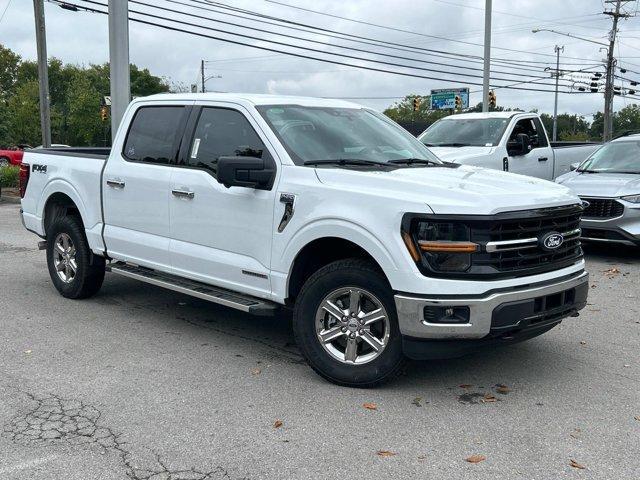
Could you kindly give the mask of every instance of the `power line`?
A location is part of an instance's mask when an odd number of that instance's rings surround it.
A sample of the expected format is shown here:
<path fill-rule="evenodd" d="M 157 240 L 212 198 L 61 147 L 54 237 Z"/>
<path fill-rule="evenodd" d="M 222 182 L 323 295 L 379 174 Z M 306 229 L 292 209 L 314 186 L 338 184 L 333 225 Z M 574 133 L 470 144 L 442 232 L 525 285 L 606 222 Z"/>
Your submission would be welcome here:
<path fill-rule="evenodd" d="M 375 51 L 361 48 L 338 45 L 316 40 L 254 27 L 212 18 L 156 5 L 152 5 L 136 0 L 129 0 L 130 3 L 136 4 L 182 15 L 188 15 L 194 18 L 202 19 L 207 21 L 220 23 L 236 27 L 284 37 L 296 40 L 301 40 L 311 43 L 345 49 L 358 52 L 398 59 L 465 70 L 482 72 L 484 69 L 477 67 L 469 67 L 427 60 Z M 493 69 L 493 73 L 498 73 L 507 75 L 513 77 L 522 77 L 526 78 L 532 76 L 524 74 L 516 73 Z M 389 65 L 420 69 L 420 67 L 416 67 L 385 62 L 381 62 Z M 423 70 L 460 75 L 456 72 L 451 72 L 429 69 L 423 69 Z M 236 35 L 242 35 L 237 33 L 218 29 L 211 29 L 219 32 Z M 183 5 L 189 5 L 175 0 L 165 0 L 171 3 L 175 3 Z M 511 81 L 514 79 L 505 79 L 497 77 L 496 80 L 502 80 Z M 300 49 L 297 45 L 281 44 Z M 368 61 L 373 61 L 378 62 L 378 60 L 362 59 Z M 135 13 L 144 13 L 134 10 L 130 10 Z M 331 55 L 331 52 L 322 52 Z M 538 72 L 541 70 L 534 70 Z"/>
<path fill-rule="evenodd" d="M 280 5 L 299 10 L 352 22 L 356 23 L 394 31 L 416 35 L 429 38 L 433 38 L 472 46 L 481 47 L 482 45 L 477 43 L 469 42 L 438 36 L 426 34 L 424 33 L 387 26 L 337 15 L 310 9 L 274 0 L 263 0 L 267 2 Z M 504 47 L 491 47 L 494 49 L 513 52 L 521 53 L 521 51 Z M 541 53 L 532 53 L 536 55 L 550 57 L 554 57 L 553 55 Z M 211 0 L 206 0 L 208 3 L 220 5 L 227 5 Z M 577 57 L 566 57 L 566 58 L 578 60 L 591 60 Z"/>
<path fill-rule="evenodd" d="M 137 18 L 130 17 L 131 21 L 147 25 L 154 26 L 168 30 L 220 41 L 223 42 L 287 55 L 317 61 L 371 71 L 391 74 L 408 77 L 455 83 L 460 81 L 455 79 L 421 75 L 361 65 L 315 57 L 308 55 L 286 51 L 279 50 L 274 48 L 261 45 L 252 44 L 226 38 L 211 35 L 153 22 Z M 60 0 L 47 0 L 58 5 L 64 5 L 67 9 L 72 8 L 76 10 L 84 10 L 95 13 L 107 14 L 107 12 L 86 6 Z M 531 91 L 550 93 L 552 90 L 524 87 L 512 87 L 495 85 L 496 88 L 508 88 L 516 90 Z M 204 28 L 197 25 L 160 17 L 163 19 L 171 22 L 187 24 L 199 28 Z M 470 85 L 480 85 L 479 82 L 465 82 Z M 142 16 L 153 16 L 149 14 L 143 13 Z M 528 83 L 536 84 L 540 82 L 533 81 Z M 84 1 L 91 3 L 96 3 L 88 0 Z M 103 7 L 106 5 L 98 4 Z M 562 93 L 571 93 L 567 91 Z"/>
<path fill-rule="evenodd" d="M 8 0 L 7 4 L 4 9 L 1 15 L 0 16 L 0 21 L 1 23 L 3 19 L 12 1 L 13 0 Z"/>
<path fill-rule="evenodd" d="M 130 9 L 129 12 L 153 18 L 159 20 L 168 21 L 184 25 L 208 30 L 216 32 L 252 40 L 256 40 L 290 48 L 294 48 L 319 54 L 328 55 L 352 60 L 363 61 L 388 66 L 443 74 L 466 78 L 482 78 L 482 75 L 449 71 L 403 64 L 381 60 L 372 59 L 343 53 L 339 53 L 277 41 L 216 28 L 204 26 L 172 18 L 171 19 L 150 13 Z M 513 78 L 494 77 L 494 80 L 513 82 Z M 85 2 L 104 7 L 107 5 L 91 0 L 84 0 Z M 344 49 L 376 54 L 373 52 L 368 52 L 361 49 L 354 49 L 347 47 L 340 47 Z M 545 85 L 548 86 L 548 83 L 535 81 L 531 81 L 526 83 Z M 208 20 L 208 18 L 194 15 L 197 18 L 202 18 Z M 335 45 L 319 42 L 326 45 L 335 47 Z M 133 0 L 128 1 L 140 4 L 140 2 Z M 518 74 L 507 74 L 513 76 L 522 76 Z M 411 61 L 418 62 L 421 60 L 409 59 Z M 454 82 L 458 82 L 461 80 L 447 80 Z M 469 67 L 455 67 L 461 68 L 472 69 Z M 422 63 L 437 63 L 426 61 Z M 166 9 L 169 11 L 177 12 L 171 9 Z M 298 37 L 297 40 L 305 40 Z M 163 9 L 163 7 L 153 7 Z M 151 5 L 142 4 L 146 6 Z"/>

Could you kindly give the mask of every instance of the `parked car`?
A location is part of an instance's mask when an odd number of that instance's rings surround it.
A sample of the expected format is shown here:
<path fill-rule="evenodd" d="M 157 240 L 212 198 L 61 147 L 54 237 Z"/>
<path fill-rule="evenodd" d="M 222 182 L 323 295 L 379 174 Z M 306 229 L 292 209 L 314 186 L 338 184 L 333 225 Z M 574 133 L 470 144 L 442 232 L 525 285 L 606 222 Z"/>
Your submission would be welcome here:
<path fill-rule="evenodd" d="M 550 142 L 543 124 L 538 114 L 517 112 L 491 112 L 489 113 L 471 113 L 448 116 L 434 123 L 417 138 L 425 144 L 442 160 L 465 165 L 471 165 L 500 170 L 551 180 L 569 171 L 572 163 L 584 161 L 600 144 L 587 142 Z"/>
<path fill-rule="evenodd" d="M 546 332 L 585 306 L 589 282 L 579 240 L 580 200 L 562 185 L 503 172 L 443 163 L 418 140 L 382 114 L 351 103 L 336 100 L 260 95 L 222 94 L 164 94 L 132 101 L 114 138 L 113 149 L 30 150 L 25 156 L 22 172 L 22 219 L 27 229 L 42 237 L 52 283 L 65 298 L 87 298 L 99 291 L 106 271 L 258 315 L 270 315 L 282 308 L 293 309 L 293 326 L 298 348 L 316 373 L 337 384 L 361 387 L 374 385 L 397 375 L 406 357 L 421 359 L 457 356 L 480 349 L 526 340 Z"/>
<path fill-rule="evenodd" d="M 15 165 L 20 165 L 22 160 L 25 148 L 26 149 L 32 148 L 30 146 L 25 144 L 21 144 L 14 147 L 9 148 L 5 149 L 0 149 L 0 166 Z"/>
<path fill-rule="evenodd" d="M 557 183 L 569 187 L 588 204 L 581 222 L 583 240 L 598 242 L 610 242 L 631 245 L 640 245 L 640 135 L 635 134 L 619 138 L 608 143 L 594 153 L 573 171 L 558 178 Z"/>

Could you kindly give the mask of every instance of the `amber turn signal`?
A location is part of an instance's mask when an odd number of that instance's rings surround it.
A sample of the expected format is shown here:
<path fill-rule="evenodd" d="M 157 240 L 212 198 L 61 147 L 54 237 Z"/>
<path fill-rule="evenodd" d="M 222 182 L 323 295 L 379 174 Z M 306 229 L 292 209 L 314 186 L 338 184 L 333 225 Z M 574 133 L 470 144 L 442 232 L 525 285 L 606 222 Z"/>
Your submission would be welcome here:
<path fill-rule="evenodd" d="M 419 261 L 421 257 L 411 236 L 411 235 L 404 231 L 402 231 L 401 234 L 404 242 L 411 256 L 415 262 Z"/>
<path fill-rule="evenodd" d="M 436 253 L 473 253 L 478 251 L 478 245 L 472 242 L 456 241 L 419 241 L 419 246 L 422 251 Z"/>

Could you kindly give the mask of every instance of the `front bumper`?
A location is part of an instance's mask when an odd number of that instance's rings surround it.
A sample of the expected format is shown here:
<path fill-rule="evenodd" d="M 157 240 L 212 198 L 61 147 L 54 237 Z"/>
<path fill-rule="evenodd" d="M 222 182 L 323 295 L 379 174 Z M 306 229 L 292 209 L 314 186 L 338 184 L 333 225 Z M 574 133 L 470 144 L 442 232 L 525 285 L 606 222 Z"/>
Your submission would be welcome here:
<path fill-rule="evenodd" d="M 615 243 L 629 245 L 640 245 L 640 205 L 627 202 L 617 198 L 613 198 L 624 206 L 623 214 L 617 217 L 601 219 L 588 217 L 581 220 L 582 236 L 582 240 L 594 242 Z M 590 197 L 581 197 L 588 201 Z"/>
<path fill-rule="evenodd" d="M 581 271 L 574 275 L 550 282 L 529 285 L 489 292 L 482 296 L 451 295 L 435 297 L 412 296 L 405 294 L 396 294 L 395 299 L 400 331 L 404 337 L 420 340 L 425 339 L 441 340 L 480 339 L 489 336 L 500 336 L 511 335 L 526 329 L 539 330 L 546 326 L 553 326 L 569 315 L 573 315 L 586 306 L 589 276 L 587 272 Z M 469 321 L 465 323 L 431 323 L 425 319 L 425 307 L 445 308 L 469 307 Z"/>

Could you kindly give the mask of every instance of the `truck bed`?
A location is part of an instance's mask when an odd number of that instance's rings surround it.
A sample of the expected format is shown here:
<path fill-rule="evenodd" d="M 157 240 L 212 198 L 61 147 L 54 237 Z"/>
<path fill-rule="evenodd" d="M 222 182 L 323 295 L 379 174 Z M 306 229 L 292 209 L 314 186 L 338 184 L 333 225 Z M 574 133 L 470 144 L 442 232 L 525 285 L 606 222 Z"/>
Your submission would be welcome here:
<path fill-rule="evenodd" d="M 90 147 L 67 148 L 33 149 L 25 151 L 23 163 L 30 166 L 30 176 L 25 195 L 22 201 L 23 218 L 27 229 L 41 236 L 45 236 L 45 226 L 42 212 L 45 212 L 45 203 L 53 193 L 69 197 L 78 208 L 84 221 L 89 244 L 93 251 L 104 251 L 104 245 L 101 234 L 103 218 L 101 200 L 101 177 L 110 149 Z"/>

